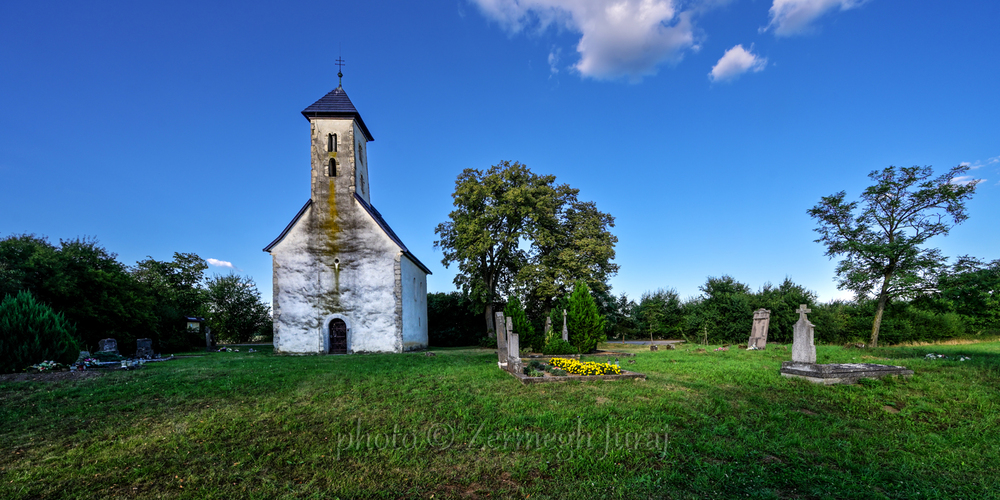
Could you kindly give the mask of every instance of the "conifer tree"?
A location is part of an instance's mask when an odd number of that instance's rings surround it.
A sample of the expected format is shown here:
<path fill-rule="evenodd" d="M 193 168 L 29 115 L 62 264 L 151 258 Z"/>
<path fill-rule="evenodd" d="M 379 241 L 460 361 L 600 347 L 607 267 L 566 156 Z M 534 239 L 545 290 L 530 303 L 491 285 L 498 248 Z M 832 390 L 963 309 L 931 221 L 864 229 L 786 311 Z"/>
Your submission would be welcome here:
<path fill-rule="evenodd" d="M 80 347 L 75 336 L 75 327 L 60 313 L 55 312 L 50 306 L 36 300 L 30 292 L 22 291 L 14 295 L 7 295 L 0 304 L 0 373 L 15 372 L 43 361 L 54 361 L 64 363 L 69 363 L 75 360 Z"/>
<path fill-rule="evenodd" d="M 530 348 L 534 350 L 541 350 L 542 346 L 542 339 L 540 335 L 536 335 L 533 327 L 526 314 L 520 301 L 516 296 L 512 296 L 508 301 L 504 310 L 504 316 L 512 319 L 513 332 L 519 334 L 520 344 L 522 348 Z"/>
<path fill-rule="evenodd" d="M 605 328 L 605 319 L 600 315 L 596 304 L 586 283 L 581 280 L 576 282 L 573 292 L 570 296 L 567 319 L 569 342 L 579 349 L 582 354 L 594 350 L 599 343 L 606 341 Z"/>

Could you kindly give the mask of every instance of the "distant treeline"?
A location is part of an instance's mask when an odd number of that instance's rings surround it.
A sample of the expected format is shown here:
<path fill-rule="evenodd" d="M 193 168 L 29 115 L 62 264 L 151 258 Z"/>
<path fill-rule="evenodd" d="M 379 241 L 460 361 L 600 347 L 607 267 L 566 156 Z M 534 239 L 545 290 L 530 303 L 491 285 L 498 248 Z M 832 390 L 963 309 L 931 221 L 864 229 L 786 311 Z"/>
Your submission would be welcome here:
<path fill-rule="evenodd" d="M 0 299 L 28 301 L 22 292 L 29 292 L 32 299 L 64 317 L 80 349 L 95 350 L 100 339 L 115 338 L 122 353 L 128 355 L 135 352 L 135 338 L 152 338 L 155 352 L 171 352 L 205 345 L 204 335 L 186 330 L 185 316 L 205 317 L 215 337 L 223 341 L 246 341 L 271 335 L 270 307 L 263 302 L 252 278 L 231 274 L 206 277 L 206 261 L 194 253 L 175 253 L 172 261 L 158 261 L 149 257 L 129 267 L 117 260 L 117 255 L 108 251 L 93 239 L 61 240 L 58 246 L 36 235 L 13 235 L 0 239 Z M 11 304 L 6 311 L 27 311 Z"/>
<path fill-rule="evenodd" d="M 777 286 L 767 284 L 757 291 L 729 276 L 710 277 L 700 288 L 700 295 L 682 300 L 674 289 L 661 289 L 643 294 L 637 303 L 623 294 L 619 296 L 594 294 L 600 311 L 606 319 L 607 340 L 682 339 L 690 342 L 729 343 L 746 343 L 751 332 L 753 311 L 762 307 L 771 311 L 768 342 L 790 343 L 798 305 L 806 304 L 812 309 L 808 319 L 815 325 L 816 341 L 824 343 L 867 342 L 871 332 L 876 303 L 872 300 L 817 303 L 817 295 L 787 278 Z M 933 278 L 933 286 L 921 295 L 890 303 L 882 321 L 880 338 L 886 343 L 900 343 L 1000 335 L 1000 259 L 989 263 L 965 256 Z M 458 292 L 428 294 L 428 320 L 430 344 L 434 346 L 475 345 L 484 335 L 480 305 L 475 304 Z M 530 319 L 537 329 L 541 329 L 545 316 Z"/>

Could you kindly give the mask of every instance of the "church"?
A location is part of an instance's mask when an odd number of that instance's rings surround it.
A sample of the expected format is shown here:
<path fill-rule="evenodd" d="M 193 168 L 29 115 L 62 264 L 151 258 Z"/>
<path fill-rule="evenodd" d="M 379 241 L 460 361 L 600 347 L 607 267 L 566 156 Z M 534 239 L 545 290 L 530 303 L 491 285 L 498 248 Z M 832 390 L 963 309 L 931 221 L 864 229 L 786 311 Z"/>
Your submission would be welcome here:
<path fill-rule="evenodd" d="M 369 352 L 401 352 L 427 348 L 428 342 L 426 286 L 429 270 L 407 248 L 372 204 L 369 182 L 369 167 L 365 153 L 373 137 L 341 85 L 301 112 L 310 123 L 311 165 L 311 196 L 276 239 L 263 249 L 272 256 L 273 288 L 274 349 L 276 353 L 299 354 L 343 354 Z"/>

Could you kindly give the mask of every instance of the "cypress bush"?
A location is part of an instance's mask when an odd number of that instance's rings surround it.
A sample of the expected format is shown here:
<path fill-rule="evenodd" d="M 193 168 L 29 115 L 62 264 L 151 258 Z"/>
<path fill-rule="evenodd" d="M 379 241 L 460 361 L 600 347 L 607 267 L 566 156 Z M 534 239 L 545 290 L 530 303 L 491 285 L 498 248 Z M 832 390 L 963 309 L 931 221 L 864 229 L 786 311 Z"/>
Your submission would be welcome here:
<path fill-rule="evenodd" d="M 569 303 L 567 321 L 569 340 L 581 353 L 586 353 L 594 350 L 599 343 L 606 341 L 605 328 L 605 320 L 599 313 L 597 306 L 586 283 L 578 280 L 569 299 Z"/>
<path fill-rule="evenodd" d="M 17 372 L 33 364 L 49 360 L 67 364 L 75 361 L 79 351 L 79 344 L 75 336 L 75 327 L 60 313 L 55 312 L 50 306 L 38 301 L 27 291 L 19 291 L 16 296 L 7 295 L 0 304 L 0 371 L 7 373 Z"/>

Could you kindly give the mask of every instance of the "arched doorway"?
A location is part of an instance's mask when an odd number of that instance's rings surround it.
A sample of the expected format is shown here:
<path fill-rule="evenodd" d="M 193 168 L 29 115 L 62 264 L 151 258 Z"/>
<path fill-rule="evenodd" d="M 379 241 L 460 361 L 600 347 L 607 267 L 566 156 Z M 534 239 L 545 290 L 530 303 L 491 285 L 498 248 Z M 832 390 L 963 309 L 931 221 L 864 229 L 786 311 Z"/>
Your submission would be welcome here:
<path fill-rule="evenodd" d="M 337 318 L 333 318 L 329 324 L 329 354 L 347 354 L 347 326 L 344 320 Z"/>

